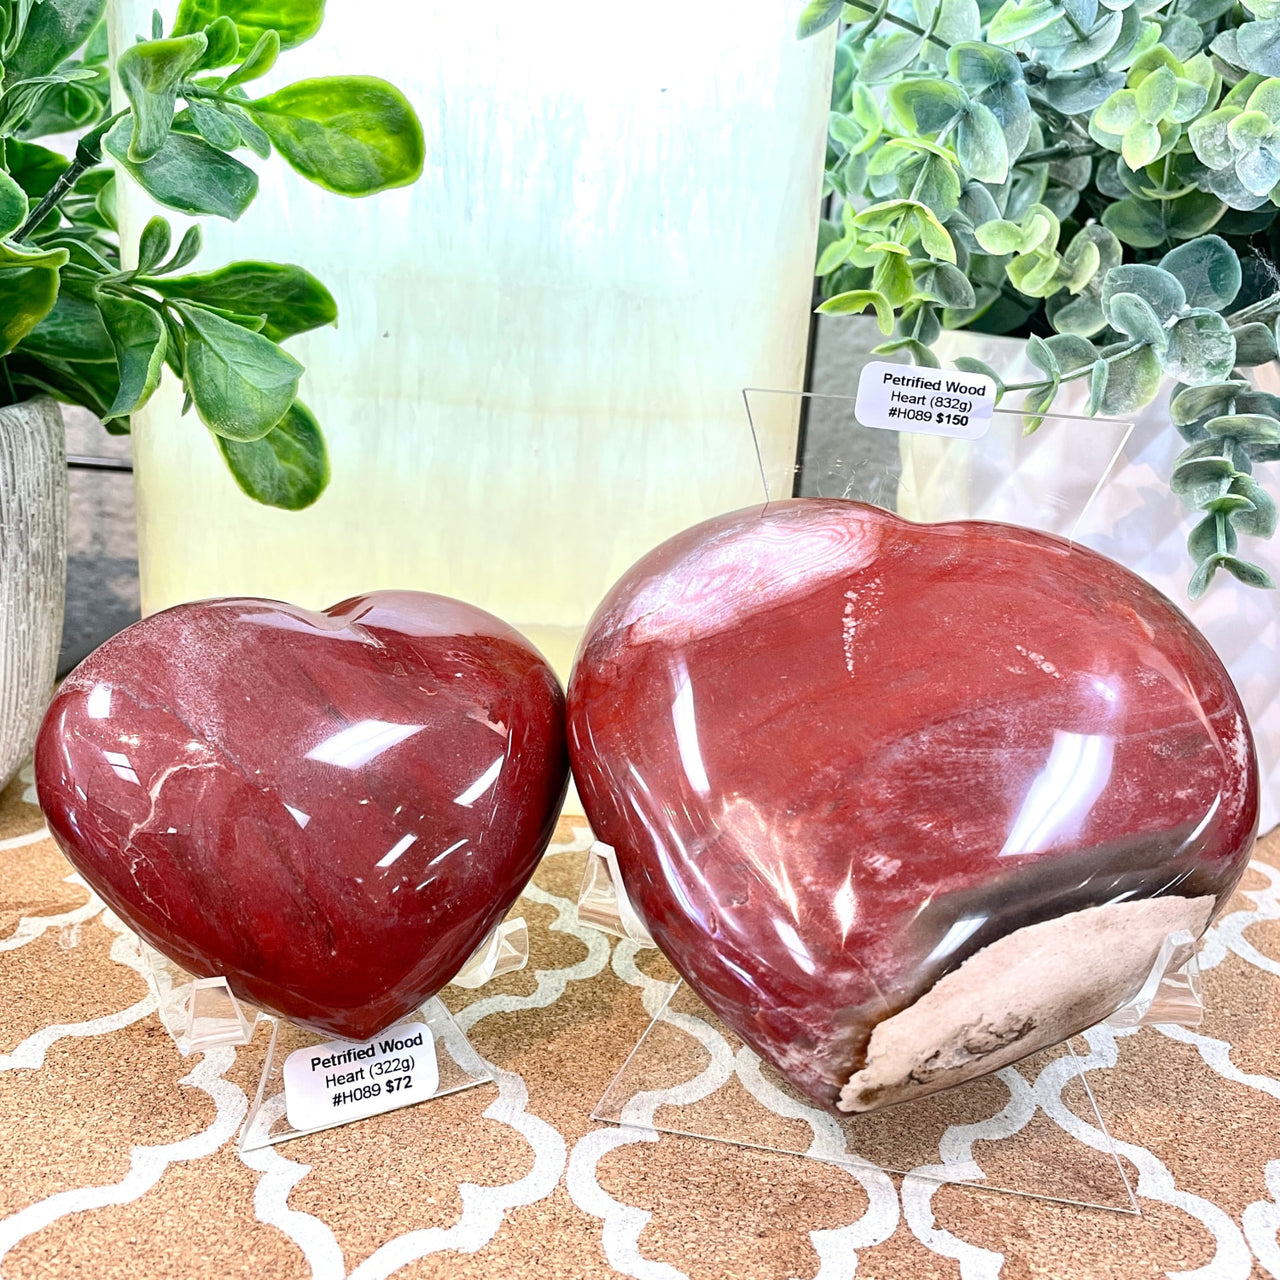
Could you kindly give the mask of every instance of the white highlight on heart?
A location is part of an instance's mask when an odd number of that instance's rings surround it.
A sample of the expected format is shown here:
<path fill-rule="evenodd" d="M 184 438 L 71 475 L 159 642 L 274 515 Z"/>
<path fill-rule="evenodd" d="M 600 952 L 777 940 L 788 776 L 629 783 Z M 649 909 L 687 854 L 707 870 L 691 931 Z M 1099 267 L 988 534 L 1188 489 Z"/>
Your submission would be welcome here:
<path fill-rule="evenodd" d="M 339 730 L 307 753 L 305 758 L 351 770 L 362 767 L 387 750 L 422 730 L 422 725 L 396 724 L 375 719 L 364 719 Z"/>

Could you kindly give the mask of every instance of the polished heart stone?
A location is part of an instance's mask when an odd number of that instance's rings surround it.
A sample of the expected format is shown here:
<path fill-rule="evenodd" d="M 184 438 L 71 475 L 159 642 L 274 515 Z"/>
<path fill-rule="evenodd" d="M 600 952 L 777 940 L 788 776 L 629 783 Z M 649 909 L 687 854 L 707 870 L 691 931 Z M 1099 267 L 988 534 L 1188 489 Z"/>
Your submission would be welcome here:
<path fill-rule="evenodd" d="M 600 604 L 581 646 L 568 694 L 569 747 L 577 784 L 596 837 L 615 848 L 627 893 L 661 949 L 716 1013 L 812 1099 L 854 1112 L 922 1095 L 1000 1067 L 1103 1019 L 1139 990 L 1169 934 L 1198 936 L 1241 876 L 1257 827 L 1258 795 L 1253 743 L 1234 687 L 1208 644 L 1166 599 L 1115 563 L 1049 535 L 983 522 L 920 526 L 854 502 L 802 499 L 719 517 L 674 537 L 635 565 Z"/>
<path fill-rule="evenodd" d="M 35 753 L 38 795 L 55 840 L 94 890 L 143 938 L 197 976 L 224 975 L 235 994 L 301 1024 L 345 1038 L 365 1039 L 405 1016 L 449 981 L 521 893 L 553 832 L 568 779 L 561 686 L 542 656 L 515 630 L 473 606 L 426 593 L 387 591 L 357 597 L 320 614 L 265 599 L 228 599 L 182 605 L 139 622 L 98 649 L 63 683 L 46 716 Z"/>

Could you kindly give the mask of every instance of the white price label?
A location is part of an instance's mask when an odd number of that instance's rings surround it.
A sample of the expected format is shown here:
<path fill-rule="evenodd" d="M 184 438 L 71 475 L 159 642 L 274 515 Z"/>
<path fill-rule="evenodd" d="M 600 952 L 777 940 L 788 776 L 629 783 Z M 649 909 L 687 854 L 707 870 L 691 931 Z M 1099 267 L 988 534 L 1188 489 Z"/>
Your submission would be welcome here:
<path fill-rule="evenodd" d="M 869 427 L 971 439 L 981 438 L 989 428 L 996 398 L 996 383 L 988 376 L 876 361 L 864 366 L 860 377 L 855 406 L 855 414 L 860 424 Z"/>
<path fill-rule="evenodd" d="M 283 1068 L 287 1120 L 294 1129 L 309 1130 L 360 1119 L 422 1101 L 434 1095 L 439 1083 L 438 1064 L 431 1031 L 421 1023 L 402 1024 L 366 1043 L 330 1042 L 294 1051 L 286 1058 Z"/>

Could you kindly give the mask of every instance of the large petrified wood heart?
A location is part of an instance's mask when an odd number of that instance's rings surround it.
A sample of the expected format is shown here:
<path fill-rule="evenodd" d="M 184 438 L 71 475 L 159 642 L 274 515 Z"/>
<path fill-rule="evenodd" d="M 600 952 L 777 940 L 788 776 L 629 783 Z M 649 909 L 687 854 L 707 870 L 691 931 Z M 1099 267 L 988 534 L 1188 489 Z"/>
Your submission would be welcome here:
<path fill-rule="evenodd" d="M 717 518 L 675 537 L 635 565 L 605 598 L 588 629 L 569 687 L 569 742 L 575 777 L 595 834 L 616 849 L 626 889 L 656 941 L 712 1009 L 813 1099 L 851 1111 L 907 1100 L 1002 1066 L 1102 1019 L 1137 992 L 1171 931 L 1200 933 L 1241 876 L 1258 823 L 1256 760 L 1242 709 L 1225 670 L 1202 637 L 1166 599 L 1117 564 L 1048 535 L 988 523 L 918 526 L 850 501 L 797 500 Z"/>
<path fill-rule="evenodd" d="M 197 976 L 224 975 L 235 994 L 319 1031 L 364 1040 L 403 1017 L 450 980 L 519 895 L 551 836 L 567 784 L 562 692 L 550 667 L 523 637 L 491 615 L 457 601 L 423 593 L 385 591 L 356 598 L 321 613 L 256 599 L 215 600 L 179 606 L 134 625 L 95 652 L 62 684 L 42 727 L 35 760 L 39 798 L 55 840 L 93 888 L 144 938 Z"/>

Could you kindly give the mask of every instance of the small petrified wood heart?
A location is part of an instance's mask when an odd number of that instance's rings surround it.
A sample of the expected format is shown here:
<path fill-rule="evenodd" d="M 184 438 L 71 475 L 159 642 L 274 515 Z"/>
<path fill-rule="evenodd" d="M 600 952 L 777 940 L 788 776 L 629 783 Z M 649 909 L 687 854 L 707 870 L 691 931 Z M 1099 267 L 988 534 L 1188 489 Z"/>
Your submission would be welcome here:
<path fill-rule="evenodd" d="M 65 681 L 47 713 L 35 754 L 39 798 L 55 840 L 92 887 L 145 939 L 197 976 L 225 976 L 235 994 L 321 1032 L 363 1040 L 403 1017 L 450 980 L 518 896 L 550 839 L 567 784 L 562 692 L 554 674 L 536 650 L 512 628 L 473 606 L 425 593 L 384 591 L 352 599 L 322 613 L 257 599 L 214 600 L 180 606 L 138 622 L 94 652 Z"/>
<path fill-rule="evenodd" d="M 1241 876 L 1257 826 L 1258 802 L 1254 746 L 1235 689 L 1207 642 L 1164 597 L 1117 564 L 1045 534 L 981 522 L 922 527 L 853 502 L 798 499 L 717 518 L 677 536 L 638 562 L 609 593 L 590 624 L 569 686 L 569 743 L 577 784 L 596 835 L 616 849 L 626 889 L 656 941 L 710 1007 L 809 1096 L 829 1107 L 858 1112 L 923 1095 L 1007 1064 L 1099 1021 L 1137 993 L 1170 932 L 1200 933 Z"/>

